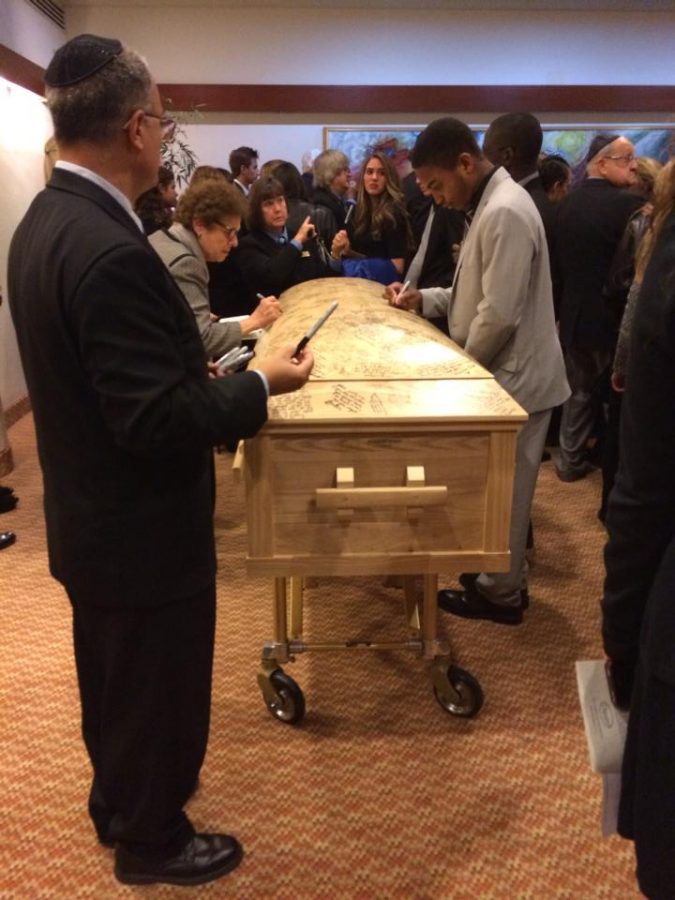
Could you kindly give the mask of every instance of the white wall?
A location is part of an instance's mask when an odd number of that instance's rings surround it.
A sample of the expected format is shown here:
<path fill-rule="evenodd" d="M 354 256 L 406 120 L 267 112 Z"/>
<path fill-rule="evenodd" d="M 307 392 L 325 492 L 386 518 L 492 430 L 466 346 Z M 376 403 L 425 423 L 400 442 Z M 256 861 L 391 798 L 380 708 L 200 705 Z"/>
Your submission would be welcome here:
<path fill-rule="evenodd" d="M 157 81 L 165 83 L 318 84 L 675 84 L 672 54 L 675 12 L 481 12 L 442 10 L 276 9 L 246 8 L 114 7 L 68 7 L 67 28 L 69 36 L 86 31 L 117 36 L 145 55 Z M 434 116 L 384 116 L 373 110 L 371 114 L 344 116 L 301 115 L 265 116 L 210 114 L 198 124 L 187 125 L 188 138 L 201 163 L 226 166 L 230 149 L 243 144 L 259 149 L 261 161 L 280 156 L 299 165 L 303 151 L 323 147 L 323 126 L 422 125 Z M 617 120 L 599 110 L 582 121 L 593 125 Z M 542 122 L 552 124 L 579 121 L 577 116 L 540 116 Z M 491 116 L 462 116 L 475 124 L 489 122 Z M 629 117 L 631 122 L 654 120 L 637 112 Z"/>
<path fill-rule="evenodd" d="M 87 31 L 119 37 L 145 55 L 159 82 L 331 84 L 675 84 L 675 68 L 672 64 L 675 12 L 559 12 L 416 10 L 302 9 L 210 8 L 153 7 L 110 7 L 68 7 L 66 24 L 69 35 Z"/>
<path fill-rule="evenodd" d="M 66 39 L 63 31 L 43 14 L 25 0 L 0 0 L 0 42 L 14 51 L 42 67 L 46 67 L 54 52 Z"/>
<path fill-rule="evenodd" d="M 36 193 L 43 185 L 43 146 L 51 131 L 49 116 L 39 97 L 0 78 L 0 196 L 2 200 L 2 214 L 0 218 L 0 290 L 4 299 L 0 309 L 0 399 L 5 410 L 26 396 L 26 388 L 7 300 L 6 271 L 9 243 L 14 230 Z M 22 56 L 43 67 L 47 65 L 57 47 L 66 39 L 65 33 L 25 0 L 0 0 L 0 42 Z"/>
<path fill-rule="evenodd" d="M 7 300 L 7 258 L 11 236 L 34 196 L 44 184 L 43 165 L 43 146 L 51 132 L 51 123 L 47 110 L 38 96 L 0 78 L 0 183 L 2 195 L 2 215 L 0 219 L 0 280 L 4 300 L 0 309 L 0 395 L 5 410 L 26 395 L 26 388 Z"/>

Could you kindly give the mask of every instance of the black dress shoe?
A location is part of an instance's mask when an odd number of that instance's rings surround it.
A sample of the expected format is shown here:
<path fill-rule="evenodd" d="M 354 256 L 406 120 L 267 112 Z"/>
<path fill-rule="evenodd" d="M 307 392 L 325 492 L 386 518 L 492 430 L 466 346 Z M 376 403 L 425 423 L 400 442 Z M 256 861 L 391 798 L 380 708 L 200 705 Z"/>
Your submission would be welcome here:
<path fill-rule="evenodd" d="M 494 603 L 484 596 L 475 588 L 470 588 L 466 590 L 441 590 L 438 594 L 438 606 L 444 611 L 464 618 L 488 620 L 501 624 L 512 625 L 522 624 L 523 616 L 522 605 L 513 606 Z"/>
<path fill-rule="evenodd" d="M 11 512 L 18 504 L 18 499 L 11 490 L 7 492 L 0 493 L 0 513 Z"/>
<path fill-rule="evenodd" d="M 463 588 L 469 590 L 475 588 L 475 583 L 480 573 L 464 573 L 460 575 L 458 579 Z M 529 608 L 529 593 L 527 587 L 520 590 L 521 609 L 524 611 Z"/>
<path fill-rule="evenodd" d="M 142 884 L 161 883 L 181 885 L 195 885 L 209 882 L 223 876 L 237 867 L 243 858 L 243 849 L 234 837 L 223 834 L 195 834 L 183 849 L 173 856 L 163 859 L 154 859 L 138 856 L 119 844 L 116 850 L 115 867 L 114 872 L 117 879 L 124 884 Z"/>
<path fill-rule="evenodd" d="M 13 532 L 0 532 L 0 550 L 10 546 L 15 543 L 16 539 L 16 534 Z"/>
<path fill-rule="evenodd" d="M 563 469 L 557 466 L 554 468 L 558 479 L 564 482 L 569 483 L 583 479 L 589 474 L 595 471 L 596 467 L 589 461 L 585 461 L 578 466 Z"/>

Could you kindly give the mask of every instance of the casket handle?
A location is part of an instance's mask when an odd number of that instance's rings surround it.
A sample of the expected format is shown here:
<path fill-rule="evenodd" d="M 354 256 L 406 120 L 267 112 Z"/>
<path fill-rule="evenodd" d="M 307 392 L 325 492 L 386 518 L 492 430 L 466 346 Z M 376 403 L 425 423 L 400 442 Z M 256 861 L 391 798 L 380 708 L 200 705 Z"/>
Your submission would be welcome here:
<path fill-rule="evenodd" d="M 353 517 L 354 509 L 373 508 L 407 507 L 410 522 L 418 521 L 425 507 L 446 505 L 448 493 L 447 486 L 426 486 L 424 466 L 408 466 L 406 470 L 406 485 L 398 487 L 354 487 L 354 468 L 340 467 L 336 469 L 336 488 L 316 488 L 315 493 L 317 509 L 337 509 L 338 520 L 347 522 Z"/>

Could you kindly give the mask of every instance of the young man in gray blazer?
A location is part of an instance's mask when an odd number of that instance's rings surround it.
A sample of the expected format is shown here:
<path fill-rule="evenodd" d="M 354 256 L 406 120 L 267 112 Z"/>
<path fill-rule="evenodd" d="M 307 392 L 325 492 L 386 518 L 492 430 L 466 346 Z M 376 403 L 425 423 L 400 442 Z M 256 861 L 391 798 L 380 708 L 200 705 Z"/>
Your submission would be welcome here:
<path fill-rule="evenodd" d="M 444 590 L 439 593 L 439 605 L 448 612 L 468 618 L 486 619 L 505 624 L 520 624 L 528 601 L 525 551 L 530 510 L 551 410 L 570 395 L 555 327 L 548 251 L 541 218 L 530 196 L 502 167 L 495 167 L 483 156 L 470 129 L 461 121 L 449 117 L 433 121 L 418 138 L 411 159 L 421 186 L 439 205 L 463 210 L 468 223 L 452 287 L 409 290 L 399 295 L 396 284 L 387 290 L 393 305 L 420 310 L 425 317 L 447 315 L 450 337 L 481 363 L 530 415 L 518 437 L 510 539 L 511 565 L 509 572 L 460 575 L 463 590 Z"/>

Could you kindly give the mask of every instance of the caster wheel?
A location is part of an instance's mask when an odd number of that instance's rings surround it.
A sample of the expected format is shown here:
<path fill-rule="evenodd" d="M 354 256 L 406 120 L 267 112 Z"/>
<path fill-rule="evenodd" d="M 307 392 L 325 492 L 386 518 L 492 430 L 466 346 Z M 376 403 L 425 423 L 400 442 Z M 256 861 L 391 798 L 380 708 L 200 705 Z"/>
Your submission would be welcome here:
<path fill-rule="evenodd" d="M 450 684 L 459 695 L 458 700 L 452 700 L 439 694 L 438 690 L 434 686 L 434 694 L 438 702 L 444 710 L 454 716 L 469 718 L 476 716 L 482 707 L 484 700 L 484 695 L 478 680 L 468 672 L 456 666 L 449 666 L 447 674 L 447 678 Z"/>
<path fill-rule="evenodd" d="M 276 669 L 270 676 L 270 681 L 276 691 L 276 697 L 272 700 L 266 700 L 267 709 L 274 718 L 287 724 L 296 724 L 301 721 L 305 713 L 305 704 L 303 692 L 297 683 L 281 669 Z"/>

